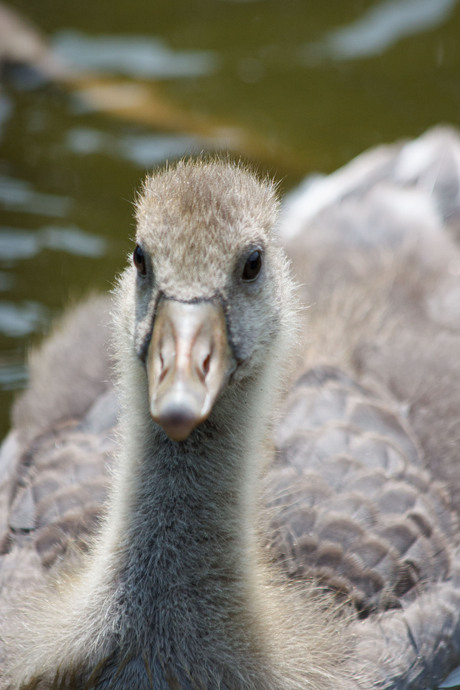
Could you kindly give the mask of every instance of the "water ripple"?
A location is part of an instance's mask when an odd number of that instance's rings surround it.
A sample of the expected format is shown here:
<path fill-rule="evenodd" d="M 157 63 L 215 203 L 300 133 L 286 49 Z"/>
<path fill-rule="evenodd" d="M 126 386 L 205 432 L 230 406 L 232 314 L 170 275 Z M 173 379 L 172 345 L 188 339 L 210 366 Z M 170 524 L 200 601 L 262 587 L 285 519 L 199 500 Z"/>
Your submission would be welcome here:
<path fill-rule="evenodd" d="M 320 42 L 307 46 L 303 54 L 306 61 L 310 65 L 320 61 L 324 58 L 336 60 L 350 60 L 376 56 L 381 54 L 386 50 L 405 37 L 433 29 L 441 25 L 446 21 L 456 5 L 457 0 L 384 0 L 369 9 L 353 23 L 329 32 Z"/>
<path fill-rule="evenodd" d="M 4 175 L 0 175 L 0 202 L 6 211 L 19 211 L 29 213 L 60 217 L 66 215 L 72 201 L 67 197 L 37 192 L 33 189 L 31 184 L 23 180 L 14 178 Z"/>
<path fill-rule="evenodd" d="M 28 372 L 27 367 L 24 363 L 8 364 L 4 364 L 0 362 L 0 389 L 4 391 L 17 390 L 26 386 L 28 378 Z"/>
<path fill-rule="evenodd" d="M 74 128 L 67 133 L 66 146 L 70 151 L 79 155 L 86 155 L 96 153 L 101 153 L 133 162 L 143 169 L 147 168 L 172 158 L 177 158 L 184 155 L 198 152 L 203 145 L 203 141 L 189 135 L 156 135 L 152 134 L 138 135 L 130 135 L 114 137 L 112 135 L 88 128 Z"/>
<path fill-rule="evenodd" d="M 53 48 L 66 62 L 81 69 L 123 74 L 134 77 L 162 79 L 202 76 L 210 74 L 216 70 L 218 63 L 216 54 L 211 51 L 173 51 L 162 39 L 137 36 L 96 36 L 92 37 L 76 31 L 61 31 L 56 33 L 52 41 Z"/>
<path fill-rule="evenodd" d="M 85 232 L 74 226 L 63 227 L 55 226 L 46 226 L 39 230 L 20 230 L 16 228 L 0 228 L 0 261 L 11 262 L 28 259 L 34 257 L 43 249 L 62 251 L 75 255 L 93 258 L 97 258 L 104 255 L 107 249 L 107 241 L 102 237 Z"/>
<path fill-rule="evenodd" d="M 29 301 L 25 301 L 21 303 L 15 303 L 4 300 L 0 300 L 0 333 L 14 338 L 23 337 L 37 331 L 42 326 L 48 322 L 47 311 L 43 305 L 36 302 Z"/>

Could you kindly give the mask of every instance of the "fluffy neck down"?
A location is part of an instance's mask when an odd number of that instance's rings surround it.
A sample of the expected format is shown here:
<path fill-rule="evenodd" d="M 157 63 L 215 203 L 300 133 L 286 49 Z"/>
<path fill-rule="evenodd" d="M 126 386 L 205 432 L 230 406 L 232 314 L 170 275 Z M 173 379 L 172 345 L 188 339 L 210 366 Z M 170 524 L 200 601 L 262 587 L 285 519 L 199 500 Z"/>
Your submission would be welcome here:
<path fill-rule="evenodd" d="M 256 593 L 257 581 L 260 577 L 255 534 L 256 483 L 261 469 L 260 428 L 269 412 L 261 397 L 263 385 L 259 377 L 232 385 L 218 402 L 210 418 L 183 443 L 172 442 L 150 419 L 144 371 L 135 360 L 121 365 L 126 424 L 122 424 L 123 442 L 120 463 L 102 541 L 104 545 L 93 565 L 93 576 L 102 578 L 98 590 L 106 594 L 110 591 L 111 619 L 118 619 L 115 646 L 136 661 L 146 677 L 151 673 L 154 687 L 168 687 L 174 677 L 179 687 L 187 688 L 192 681 L 200 687 L 269 687 L 259 676 L 258 667 L 267 666 Z M 258 409 L 258 421 L 250 412 Z M 133 677 L 131 668 L 126 677 Z"/>
<path fill-rule="evenodd" d="M 65 580 L 55 603 L 46 599 L 35 616 L 41 623 L 41 640 L 25 641 L 25 648 L 33 649 L 22 681 L 11 687 L 39 679 L 46 688 L 58 678 L 58 687 L 136 688 L 180 688 L 283 690 L 314 688 L 350 687 L 341 668 L 346 651 L 340 626 L 325 613 L 324 601 L 317 604 L 309 591 L 299 593 L 277 582 L 257 544 L 257 479 L 264 466 L 260 435 L 271 409 L 274 367 L 270 355 L 258 376 L 230 385 L 208 420 L 183 443 L 171 442 L 149 417 L 143 367 L 126 348 L 120 367 L 124 410 L 121 422 L 121 449 L 106 519 L 90 559 L 79 577 Z M 28 630 L 35 628 L 28 615 Z"/>

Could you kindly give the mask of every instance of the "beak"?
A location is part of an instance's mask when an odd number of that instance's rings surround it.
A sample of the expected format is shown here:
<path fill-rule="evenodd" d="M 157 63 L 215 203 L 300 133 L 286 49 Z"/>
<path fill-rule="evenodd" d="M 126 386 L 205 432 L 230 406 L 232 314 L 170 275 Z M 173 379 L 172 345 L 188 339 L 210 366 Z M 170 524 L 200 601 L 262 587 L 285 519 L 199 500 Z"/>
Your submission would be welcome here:
<path fill-rule="evenodd" d="M 221 306 L 209 302 L 185 303 L 172 300 L 162 299 L 159 304 L 147 356 L 147 369 L 151 416 L 173 441 L 184 441 L 196 427 L 208 417 L 219 394 L 226 383 L 234 366 L 232 354 L 228 343 L 224 313 Z"/>

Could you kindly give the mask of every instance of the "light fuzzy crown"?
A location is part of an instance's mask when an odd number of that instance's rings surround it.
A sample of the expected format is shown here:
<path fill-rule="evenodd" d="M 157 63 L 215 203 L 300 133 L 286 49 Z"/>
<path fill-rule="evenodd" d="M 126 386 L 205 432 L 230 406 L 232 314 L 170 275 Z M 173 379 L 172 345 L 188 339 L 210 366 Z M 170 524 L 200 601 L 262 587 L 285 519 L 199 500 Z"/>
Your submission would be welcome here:
<path fill-rule="evenodd" d="M 155 264 L 155 273 L 166 292 L 178 290 L 177 266 L 181 266 L 181 275 L 189 288 L 201 286 L 204 296 L 215 291 L 217 285 L 222 285 L 228 272 L 228 257 L 237 255 L 249 246 L 264 245 L 276 221 L 278 210 L 278 202 L 274 183 L 268 180 L 261 181 L 245 167 L 219 160 L 209 161 L 197 160 L 181 162 L 147 178 L 137 201 L 137 218 L 138 224 L 137 241 L 143 245 L 153 258 L 161 251 L 161 263 Z M 202 282 L 206 275 L 206 285 Z"/>

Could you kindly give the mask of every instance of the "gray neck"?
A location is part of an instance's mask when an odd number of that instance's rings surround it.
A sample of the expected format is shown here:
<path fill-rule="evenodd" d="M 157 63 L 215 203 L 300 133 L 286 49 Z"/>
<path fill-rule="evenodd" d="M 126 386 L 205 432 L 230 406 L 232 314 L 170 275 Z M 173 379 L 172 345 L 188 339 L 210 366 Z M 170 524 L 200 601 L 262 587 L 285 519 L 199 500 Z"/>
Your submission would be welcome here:
<path fill-rule="evenodd" d="M 132 497 L 128 520 L 125 525 L 127 540 L 120 575 L 125 584 L 154 599 L 150 603 L 166 602 L 171 598 L 176 606 L 186 593 L 189 605 L 196 588 L 200 599 L 212 583 L 221 578 L 228 584 L 234 577 L 239 579 L 238 562 L 235 557 L 243 548 L 241 523 L 245 518 L 241 487 L 245 479 L 241 444 L 237 438 L 219 428 L 210 429 L 210 423 L 202 428 L 196 431 L 185 443 L 175 443 L 168 439 L 162 430 L 152 430 L 153 443 L 138 466 L 137 491 Z"/>
<path fill-rule="evenodd" d="M 179 666 L 206 664 L 210 658 L 232 657 L 233 648 L 247 647 L 247 632 L 251 611 L 251 587 L 248 582 L 254 545 L 252 529 L 252 505 L 247 496 L 256 492 L 255 482 L 259 467 L 248 461 L 257 437 L 248 412 L 251 406 L 246 385 L 235 384 L 226 397 L 218 402 L 210 418 L 183 443 L 172 442 L 150 418 L 144 417 L 135 428 L 126 428 L 120 469 L 106 527 L 109 538 L 105 571 L 117 620 L 117 647 L 132 646 L 134 637 L 139 650 L 155 662 L 158 657 L 176 659 L 180 656 L 191 656 Z M 139 456 L 136 462 L 123 463 L 123 454 L 130 453 L 142 430 L 144 443 L 138 444 Z M 234 660 L 228 665 L 237 668 L 239 663 Z"/>

